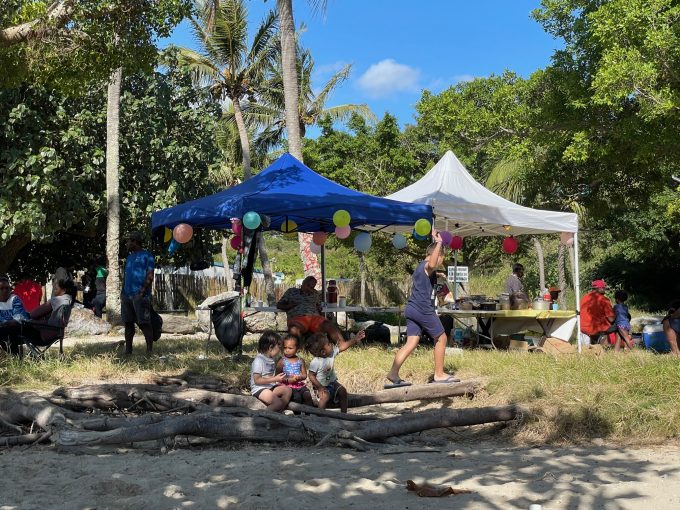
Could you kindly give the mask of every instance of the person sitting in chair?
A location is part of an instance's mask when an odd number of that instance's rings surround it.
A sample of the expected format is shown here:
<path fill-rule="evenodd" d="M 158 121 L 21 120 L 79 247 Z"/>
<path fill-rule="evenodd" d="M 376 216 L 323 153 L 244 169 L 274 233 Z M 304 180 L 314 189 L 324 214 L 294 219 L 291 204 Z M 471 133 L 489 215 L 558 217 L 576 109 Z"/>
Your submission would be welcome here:
<path fill-rule="evenodd" d="M 615 316 L 611 302 L 605 295 L 606 285 L 603 279 L 599 279 L 592 282 L 592 291 L 582 297 L 580 304 L 581 332 L 589 336 L 592 344 L 599 343 L 605 344 L 607 341 L 607 334 L 618 331 L 616 325 L 614 324 Z"/>
<path fill-rule="evenodd" d="M 13 354 L 19 354 L 19 347 L 23 342 L 22 338 L 28 338 L 36 345 L 49 345 L 59 336 L 59 332 L 52 329 L 39 327 L 43 323 L 49 326 L 61 327 L 65 326 L 63 316 L 59 311 L 62 306 L 71 306 L 75 300 L 77 290 L 73 281 L 69 279 L 59 279 L 54 281 L 53 291 L 50 300 L 34 309 L 30 314 L 31 323 L 25 322 L 21 324 L 19 331 L 15 331 L 9 336 L 10 344 L 10 349 Z"/>
<path fill-rule="evenodd" d="M 286 312 L 288 332 L 301 339 L 309 333 L 315 333 L 319 332 L 326 333 L 331 340 L 335 344 L 344 339 L 342 334 L 336 325 L 321 314 L 321 293 L 315 289 L 317 282 L 316 277 L 308 276 L 303 281 L 300 288 L 289 288 L 277 303 L 277 308 Z"/>
<path fill-rule="evenodd" d="M 13 293 L 9 279 L 5 277 L 0 277 L 0 343 L 4 349 L 9 343 L 10 336 L 20 330 L 20 322 L 29 319 L 29 315 L 26 311 L 20 298 Z"/>

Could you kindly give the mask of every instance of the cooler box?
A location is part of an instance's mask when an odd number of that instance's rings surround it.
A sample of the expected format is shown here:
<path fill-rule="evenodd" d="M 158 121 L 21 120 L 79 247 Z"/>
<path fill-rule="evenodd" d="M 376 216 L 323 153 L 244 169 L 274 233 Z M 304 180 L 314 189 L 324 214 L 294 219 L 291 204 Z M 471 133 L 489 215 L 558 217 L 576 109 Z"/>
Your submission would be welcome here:
<path fill-rule="evenodd" d="M 642 336 L 642 338 L 645 348 L 661 353 L 667 353 L 671 350 L 664 332 L 662 324 L 644 325 Z"/>

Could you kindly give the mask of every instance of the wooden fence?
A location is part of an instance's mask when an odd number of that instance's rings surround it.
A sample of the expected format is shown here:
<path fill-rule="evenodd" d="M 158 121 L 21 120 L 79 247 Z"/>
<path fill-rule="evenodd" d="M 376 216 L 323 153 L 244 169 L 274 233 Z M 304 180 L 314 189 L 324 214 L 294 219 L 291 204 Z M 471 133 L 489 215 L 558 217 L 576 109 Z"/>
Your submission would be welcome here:
<path fill-rule="evenodd" d="M 223 277 L 199 277 L 191 275 L 165 274 L 156 274 L 154 281 L 153 299 L 155 308 L 164 311 L 190 311 L 207 298 L 228 291 L 227 278 Z M 378 307 L 404 304 L 410 290 L 411 278 L 407 278 L 400 280 L 366 280 L 365 306 Z M 360 304 L 361 288 L 359 279 L 346 282 L 338 282 L 339 295 L 346 296 L 348 304 Z M 266 298 L 263 279 L 256 278 L 252 281 L 250 292 L 253 300 L 261 300 L 266 303 Z M 290 286 L 288 283 L 275 284 L 275 294 L 277 301 Z"/>

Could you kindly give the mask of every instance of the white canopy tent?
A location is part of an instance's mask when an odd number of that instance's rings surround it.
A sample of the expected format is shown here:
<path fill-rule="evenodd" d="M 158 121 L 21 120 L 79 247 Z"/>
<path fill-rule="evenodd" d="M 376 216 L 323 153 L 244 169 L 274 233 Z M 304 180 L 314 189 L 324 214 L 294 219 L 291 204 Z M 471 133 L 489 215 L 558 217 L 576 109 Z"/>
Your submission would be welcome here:
<path fill-rule="evenodd" d="M 520 235 L 525 234 L 572 233 L 574 237 L 575 261 L 575 286 L 578 327 L 580 332 L 579 303 L 580 290 L 579 281 L 578 223 L 577 215 L 573 213 L 533 209 L 512 202 L 494 193 L 475 180 L 452 151 L 447 151 L 437 164 L 418 181 L 397 192 L 386 197 L 393 200 L 432 205 L 435 221 L 435 227 L 463 237 Z"/>

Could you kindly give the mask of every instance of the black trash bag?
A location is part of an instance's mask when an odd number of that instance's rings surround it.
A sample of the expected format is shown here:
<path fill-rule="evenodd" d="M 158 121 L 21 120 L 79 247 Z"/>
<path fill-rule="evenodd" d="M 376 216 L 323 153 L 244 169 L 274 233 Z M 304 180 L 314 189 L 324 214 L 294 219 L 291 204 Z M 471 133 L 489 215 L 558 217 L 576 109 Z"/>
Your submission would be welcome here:
<path fill-rule="evenodd" d="M 150 316 L 153 335 L 153 341 L 156 342 L 160 337 L 162 332 L 163 320 L 161 316 L 151 307 Z"/>
<path fill-rule="evenodd" d="M 390 329 L 381 322 L 376 322 L 365 329 L 366 336 L 364 342 L 367 343 L 379 343 L 385 345 L 391 345 L 391 338 Z"/>
<path fill-rule="evenodd" d="M 236 296 L 210 306 L 211 312 L 211 318 L 216 336 L 218 340 L 224 347 L 227 351 L 232 352 L 240 345 L 244 334 L 242 322 L 240 319 L 240 296 Z"/>

